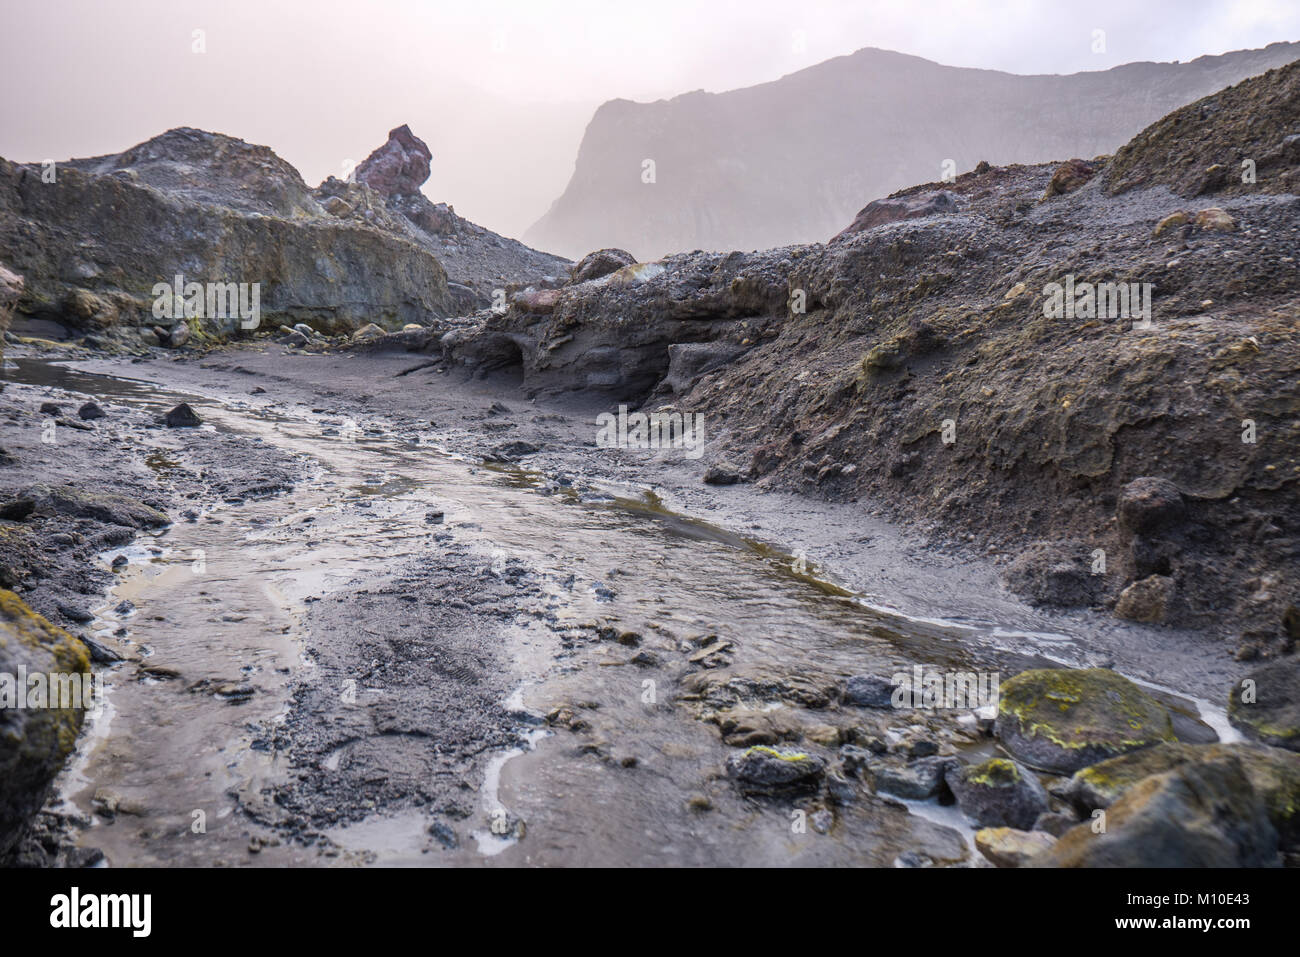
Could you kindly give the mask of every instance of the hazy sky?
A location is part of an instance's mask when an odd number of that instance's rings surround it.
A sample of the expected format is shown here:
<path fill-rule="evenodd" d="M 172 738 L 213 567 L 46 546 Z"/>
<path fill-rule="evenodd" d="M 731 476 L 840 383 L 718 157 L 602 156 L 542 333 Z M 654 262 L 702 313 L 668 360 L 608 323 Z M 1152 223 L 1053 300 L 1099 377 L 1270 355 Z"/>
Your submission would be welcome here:
<path fill-rule="evenodd" d="M 424 191 L 434 200 L 452 202 L 463 216 L 516 236 L 545 211 L 567 182 L 584 126 L 597 104 L 614 97 L 653 100 L 701 88 L 718 91 L 760 83 L 868 45 L 896 50 L 948 64 L 1028 73 L 1070 73 L 1139 60 L 1181 60 L 1300 38 L 1299 0 L 878 0 L 468 0 L 0 0 L 0 84 L 0 156 L 25 161 L 118 152 L 173 126 L 196 126 L 268 145 L 297 167 L 311 186 L 377 147 L 390 128 L 407 122 L 434 152 L 433 174 Z M 1106 31 L 1106 53 L 1093 53 L 1093 30 Z M 194 52 L 194 30 L 202 30 L 206 53 Z"/>

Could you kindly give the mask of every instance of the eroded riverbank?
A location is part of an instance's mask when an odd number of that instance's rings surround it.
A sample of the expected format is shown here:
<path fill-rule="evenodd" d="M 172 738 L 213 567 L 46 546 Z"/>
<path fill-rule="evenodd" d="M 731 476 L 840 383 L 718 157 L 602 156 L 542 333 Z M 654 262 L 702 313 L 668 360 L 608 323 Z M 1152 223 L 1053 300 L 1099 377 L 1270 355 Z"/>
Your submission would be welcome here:
<path fill-rule="evenodd" d="M 842 747 L 879 742 L 885 762 L 931 753 L 983 757 L 993 743 L 959 714 L 881 712 L 843 702 L 839 690 L 848 675 L 927 668 L 1011 674 L 1036 664 L 1094 664 L 1108 655 L 1086 617 L 1049 619 L 988 588 L 990 571 L 942 559 L 826 505 L 760 508 L 768 522 L 741 519 L 759 497 L 735 488 L 704 502 L 687 464 L 615 461 L 598 474 L 581 409 L 526 409 L 477 383 L 420 384 L 383 373 L 411 357 L 294 357 L 250 354 L 203 363 L 94 363 L 89 368 L 158 381 L 193 394 L 214 432 L 186 434 L 171 463 L 180 471 L 216 435 L 302 465 L 291 491 L 203 512 L 166 530 L 139 571 L 123 576 L 96 624 L 106 643 L 123 626 L 126 652 L 142 659 L 112 668 L 110 706 L 87 734 L 61 788 L 82 845 L 104 848 L 110 863 L 378 862 L 387 863 L 959 863 L 973 860 L 966 837 L 897 800 L 858 786 L 846 802 L 818 794 L 757 800 L 739 793 L 722 769 L 739 740 L 788 744 L 829 763 Z M 1178 691 L 1211 698 L 1231 669 L 1207 649 L 1162 683 Z M 540 445 L 521 467 L 478 464 L 478 455 L 517 438 Z M 1147 645 L 1129 641 L 1131 658 L 1158 660 L 1166 634 Z M 62 379 L 67 387 L 104 391 L 102 379 Z M 129 592 L 135 609 L 120 622 L 111 611 Z M 875 553 L 875 561 L 840 565 L 836 556 Z M 102 795 L 122 795 L 110 824 Z M 206 833 L 193 831 L 194 810 L 205 811 Z M 792 830 L 792 813 L 803 810 L 812 823 Z"/>

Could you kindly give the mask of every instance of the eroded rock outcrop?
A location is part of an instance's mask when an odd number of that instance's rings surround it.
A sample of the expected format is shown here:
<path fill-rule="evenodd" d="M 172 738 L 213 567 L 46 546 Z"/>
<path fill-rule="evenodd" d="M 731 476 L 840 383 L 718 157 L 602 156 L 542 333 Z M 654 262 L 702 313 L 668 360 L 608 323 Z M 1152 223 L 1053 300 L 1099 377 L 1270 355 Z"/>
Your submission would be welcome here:
<path fill-rule="evenodd" d="M 558 285 L 568 276 L 570 261 L 529 247 L 514 239 L 503 237 L 458 215 L 450 204 L 432 202 L 420 189 L 430 176 L 432 155 L 427 145 L 405 125 L 390 131 L 387 141 L 359 165 L 349 181 L 330 177 L 314 192 L 324 209 L 337 218 L 371 225 L 405 237 L 431 252 L 448 271 L 449 315 L 465 315 L 499 302 L 502 293 L 511 294 L 533 282 Z"/>
<path fill-rule="evenodd" d="M 445 274 L 436 257 L 412 242 L 385 230 L 336 219 L 324 211 L 295 171 L 267 149 L 217 134 L 181 128 L 118 155 L 61 164 L 50 182 L 40 168 L 0 161 L 0 257 L 25 275 L 27 286 L 18 308 L 24 316 L 58 323 L 72 331 L 137 330 L 155 325 L 156 283 L 172 284 L 179 274 L 185 283 L 258 285 L 262 324 L 305 322 L 332 331 L 346 331 L 372 320 L 392 326 L 447 312 L 449 297 Z M 224 315 L 208 314 L 206 297 L 201 315 L 185 318 L 198 336 L 229 335 L 241 327 L 241 317 L 227 305 Z"/>
<path fill-rule="evenodd" d="M 541 393 L 594 388 L 620 397 L 645 395 L 669 376 L 679 389 L 694 384 L 703 368 L 724 364 L 672 351 L 687 343 L 709 344 L 714 354 L 734 358 L 755 344 L 762 332 L 785 307 L 788 285 L 770 254 L 695 254 L 673 260 L 671 268 L 659 263 L 635 263 L 559 289 L 524 291 L 504 313 L 490 315 L 481 328 L 453 335 L 444 343 L 450 355 L 459 361 L 478 365 L 485 348 L 490 356 L 499 355 L 499 343 L 508 340 L 515 362 L 523 366 L 525 385 Z"/>
<path fill-rule="evenodd" d="M 259 329 L 302 324 L 332 334 L 346 334 L 371 321 L 390 329 L 471 312 L 493 302 L 493 291 L 538 278 L 567 276 L 568 261 L 529 248 L 462 219 L 449 205 L 432 203 L 418 189 L 429 176 L 430 150 L 405 127 L 400 127 L 358 168 L 354 183 L 331 178 L 312 191 L 295 169 L 268 149 L 227 136 L 188 128 L 174 129 L 119 154 L 56 164 L 52 169 L 0 161 L 0 259 L 27 278 L 17 306 L 21 326 L 46 337 L 63 338 L 87 334 L 176 347 L 251 328 L 231 302 L 251 302 L 251 285 L 258 284 Z M 181 311 L 156 316 L 157 284 L 177 282 L 205 284 L 198 314 Z M 221 301 L 207 299 L 212 285 L 223 289 Z"/>

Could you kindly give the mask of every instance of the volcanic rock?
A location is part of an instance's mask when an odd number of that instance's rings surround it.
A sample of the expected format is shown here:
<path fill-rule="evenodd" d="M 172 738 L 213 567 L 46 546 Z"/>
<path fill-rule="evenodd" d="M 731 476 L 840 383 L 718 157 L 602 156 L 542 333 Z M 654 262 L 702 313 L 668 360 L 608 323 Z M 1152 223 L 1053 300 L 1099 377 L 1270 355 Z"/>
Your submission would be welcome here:
<path fill-rule="evenodd" d="M 356 180 L 369 186 L 385 196 L 417 193 L 421 185 L 429 178 L 432 153 L 424 142 L 413 134 L 409 127 L 405 124 L 390 131 L 386 142 L 374 151 L 355 170 Z"/>

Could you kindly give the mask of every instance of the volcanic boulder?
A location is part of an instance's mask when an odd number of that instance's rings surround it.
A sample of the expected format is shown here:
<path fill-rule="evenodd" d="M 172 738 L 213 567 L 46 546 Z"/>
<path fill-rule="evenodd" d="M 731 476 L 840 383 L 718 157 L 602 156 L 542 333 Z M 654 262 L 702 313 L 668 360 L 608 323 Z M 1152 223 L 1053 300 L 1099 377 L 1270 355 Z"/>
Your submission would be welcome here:
<path fill-rule="evenodd" d="M 960 201 L 956 194 L 946 189 L 933 192 L 909 196 L 880 199 L 871 202 L 859 212 L 852 223 L 833 238 L 833 243 L 879 226 L 905 220 L 957 212 L 960 208 Z"/>
<path fill-rule="evenodd" d="M 374 151 L 356 169 L 354 178 L 386 196 L 406 195 L 418 192 L 420 187 L 430 176 L 431 151 L 423 141 L 414 135 L 406 124 L 389 131 L 387 142 Z"/>
<path fill-rule="evenodd" d="M 1106 831 L 1096 833 L 1088 821 L 1068 830 L 1054 846 L 1033 858 L 1032 866 L 1093 867 L 1245 867 L 1275 866 L 1279 863 L 1278 835 L 1268 817 L 1267 809 L 1236 757 L 1225 757 L 1210 761 L 1183 765 L 1170 771 L 1148 777 L 1129 789 L 1106 811 Z"/>
<path fill-rule="evenodd" d="M 1072 772 L 1109 757 L 1175 739 L 1169 710 L 1120 674 L 1104 669 L 1041 669 L 1022 672 L 1001 685 L 995 732 L 1012 755 L 1029 767 L 1056 773 Z"/>

